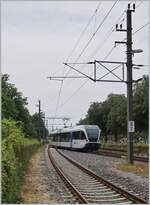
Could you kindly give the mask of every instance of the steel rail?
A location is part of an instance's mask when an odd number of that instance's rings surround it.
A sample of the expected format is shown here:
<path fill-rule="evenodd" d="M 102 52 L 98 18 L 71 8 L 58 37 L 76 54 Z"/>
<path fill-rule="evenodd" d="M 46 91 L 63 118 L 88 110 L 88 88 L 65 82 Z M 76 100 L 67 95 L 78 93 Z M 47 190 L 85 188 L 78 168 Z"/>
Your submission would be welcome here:
<path fill-rule="evenodd" d="M 69 161 L 80 169 L 84 172 L 93 177 L 98 181 L 103 183 L 104 184 L 108 187 L 120 194 L 134 203 L 139 204 L 149 204 L 145 200 L 138 197 L 123 189 L 115 185 L 101 177 L 96 174 L 92 171 L 82 165 L 78 162 L 77 162 L 63 153 L 57 150 L 58 153 Z"/>
<path fill-rule="evenodd" d="M 48 149 L 48 155 L 51 162 L 57 172 L 63 181 L 66 185 L 73 195 L 74 196 L 75 196 L 79 203 L 84 204 L 82 203 L 87 204 L 88 202 L 81 194 L 76 188 L 70 181 L 63 173 L 60 168 L 59 168 L 52 155 L 50 151 L 50 149 Z"/>
<path fill-rule="evenodd" d="M 94 154 L 101 155 L 101 154 L 105 156 L 115 157 L 120 158 L 121 158 L 123 154 L 123 156 L 127 156 L 127 155 L 125 150 L 121 150 L 113 149 L 115 150 L 111 149 L 107 149 L 103 148 L 105 149 L 101 149 L 95 152 L 93 152 Z M 133 156 L 133 159 L 137 161 L 145 162 L 149 162 L 149 158 L 145 157 Z M 118 152 L 122 152 L 122 154 L 120 153 Z"/>

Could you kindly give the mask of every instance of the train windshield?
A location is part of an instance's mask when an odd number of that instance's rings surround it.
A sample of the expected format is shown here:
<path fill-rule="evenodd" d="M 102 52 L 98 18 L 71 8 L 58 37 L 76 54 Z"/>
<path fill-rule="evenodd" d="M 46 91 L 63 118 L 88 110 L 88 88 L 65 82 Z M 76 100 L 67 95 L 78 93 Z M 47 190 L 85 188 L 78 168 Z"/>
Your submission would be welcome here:
<path fill-rule="evenodd" d="M 86 128 L 87 136 L 88 134 L 89 141 L 97 141 L 98 139 L 99 134 L 99 130 L 96 126 L 95 128 Z"/>

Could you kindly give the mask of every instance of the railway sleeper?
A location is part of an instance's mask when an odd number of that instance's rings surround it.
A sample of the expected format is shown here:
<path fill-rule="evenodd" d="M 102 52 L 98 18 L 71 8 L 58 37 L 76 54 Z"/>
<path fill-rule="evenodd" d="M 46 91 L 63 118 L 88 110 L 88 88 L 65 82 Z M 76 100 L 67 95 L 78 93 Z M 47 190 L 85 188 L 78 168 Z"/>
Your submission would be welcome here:
<path fill-rule="evenodd" d="M 96 184 L 92 184 L 92 187 L 91 184 L 89 184 L 91 185 L 87 184 L 83 183 L 85 184 L 77 183 L 75 185 L 84 187 L 88 187 L 92 189 L 95 188 L 93 189 L 98 188 L 106 188 L 108 186 Z"/>
<path fill-rule="evenodd" d="M 96 186 L 94 185 L 100 186 L 102 186 L 105 185 L 97 181 L 92 180 L 94 181 L 92 182 L 86 181 L 88 182 L 83 181 L 82 183 L 80 182 L 78 182 L 82 185 L 88 184 L 92 185 Z"/>
<path fill-rule="evenodd" d="M 97 194 L 93 195 L 95 194 L 91 195 L 93 194 L 82 193 L 82 195 L 86 195 L 87 197 L 96 198 L 105 198 L 103 199 L 108 198 L 112 198 L 120 196 L 120 194 L 104 195 L 106 194 Z"/>
<path fill-rule="evenodd" d="M 113 198 L 111 199 L 100 199 L 102 200 L 96 199 L 90 199 L 92 198 L 88 199 L 88 203 L 89 202 L 93 203 L 91 202 L 96 203 L 114 203 L 125 202 L 123 203 L 129 202 L 129 200 L 123 197 L 114 199 Z"/>
<path fill-rule="evenodd" d="M 119 197 L 122 197 L 118 194 L 113 194 L 115 195 L 96 195 L 94 196 L 90 195 L 86 195 L 87 200 L 88 198 L 95 199 L 102 199 L 107 200 L 108 199 L 109 201 L 109 198 L 113 199 L 111 198 L 116 199 Z M 123 198 L 127 199 L 124 197 L 123 197 Z"/>
<path fill-rule="evenodd" d="M 117 192 L 113 191 L 106 192 L 102 192 L 98 190 L 96 191 L 98 192 L 93 191 L 95 192 L 89 192 L 91 191 L 86 192 L 87 194 L 92 195 L 96 194 L 103 195 L 115 194 Z"/>
<path fill-rule="evenodd" d="M 61 194 L 61 198 L 62 197 L 66 199 L 73 199 L 75 197 L 72 195 L 67 195 Z"/>
<path fill-rule="evenodd" d="M 85 189 L 87 193 L 88 191 L 91 192 L 100 191 L 101 193 L 104 192 L 109 191 L 113 191 L 109 188 L 101 189 L 97 190 L 99 189 L 92 189 L 91 191 L 91 188 L 83 189 L 84 188 L 80 188 L 79 187 L 80 191 L 85 191 Z M 116 192 L 115 191 L 115 193 L 116 193 Z"/>

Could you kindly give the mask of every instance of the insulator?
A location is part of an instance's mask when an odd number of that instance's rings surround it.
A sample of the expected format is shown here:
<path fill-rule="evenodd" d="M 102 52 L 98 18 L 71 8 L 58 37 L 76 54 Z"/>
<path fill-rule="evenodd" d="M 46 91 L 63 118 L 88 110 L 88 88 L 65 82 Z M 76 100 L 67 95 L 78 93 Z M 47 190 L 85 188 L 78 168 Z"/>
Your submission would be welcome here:
<path fill-rule="evenodd" d="M 128 4 L 128 9 L 130 9 L 130 4 Z"/>
<path fill-rule="evenodd" d="M 135 10 L 135 2 L 133 5 L 133 9 Z"/>
<path fill-rule="evenodd" d="M 120 29 L 122 29 L 122 24 L 120 24 Z"/>
<path fill-rule="evenodd" d="M 118 24 L 116 24 L 116 30 L 118 28 Z"/>

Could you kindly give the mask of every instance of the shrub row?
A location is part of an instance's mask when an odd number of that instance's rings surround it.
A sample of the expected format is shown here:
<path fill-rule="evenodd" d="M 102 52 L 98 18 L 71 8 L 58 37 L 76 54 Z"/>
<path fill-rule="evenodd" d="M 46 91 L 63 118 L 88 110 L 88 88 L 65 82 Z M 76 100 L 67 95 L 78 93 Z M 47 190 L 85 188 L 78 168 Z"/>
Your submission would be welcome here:
<path fill-rule="evenodd" d="M 20 126 L 17 122 L 10 120 L 3 120 L 2 123 L 2 203 L 21 203 L 21 197 L 20 188 L 24 174 L 31 156 L 37 149 L 40 145 L 38 141 L 39 140 L 25 138 L 23 134 L 21 124 Z"/>

